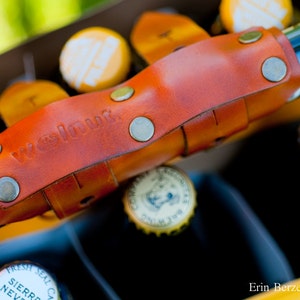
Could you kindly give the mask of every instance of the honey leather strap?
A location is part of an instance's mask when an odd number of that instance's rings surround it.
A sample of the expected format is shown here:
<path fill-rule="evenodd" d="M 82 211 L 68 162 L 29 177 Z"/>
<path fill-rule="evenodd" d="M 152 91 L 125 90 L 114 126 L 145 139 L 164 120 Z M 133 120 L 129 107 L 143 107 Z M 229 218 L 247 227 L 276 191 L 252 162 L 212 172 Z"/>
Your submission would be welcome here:
<path fill-rule="evenodd" d="M 150 64 L 163 57 L 185 46 L 210 37 L 208 33 L 188 16 L 176 13 L 177 12 L 146 11 L 139 17 L 134 26 L 130 36 L 131 44 L 143 62 L 142 67 L 145 63 Z M 296 121 L 300 119 L 300 101 L 293 101 L 277 110 L 277 111 L 267 116 L 254 121 L 245 129 L 227 139 L 226 142 L 230 142 L 242 139 L 260 130 L 268 128 L 272 126 Z M 295 41 L 296 38 L 295 32 L 295 25 L 286 29 Z"/>
<path fill-rule="evenodd" d="M 2 225 L 32 217 L 53 209 L 59 218 L 71 215 L 87 207 L 116 189 L 124 181 L 144 171 L 154 167 L 180 155 L 186 155 L 214 146 L 216 142 L 246 128 L 250 122 L 273 112 L 284 105 L 289 99 L 293 99 L 300 85 L 300 68 L 294 52 L 286 37 L 277 29 L 252 28 L 247 31 L 209 38 L 183 48 L 155 62 L 133 77 L 118 86 L 102 91 L 75 96 L 50 104 L 15 124 L 0 134 L 1 155 L 0 166 L 0 221 Z"/>

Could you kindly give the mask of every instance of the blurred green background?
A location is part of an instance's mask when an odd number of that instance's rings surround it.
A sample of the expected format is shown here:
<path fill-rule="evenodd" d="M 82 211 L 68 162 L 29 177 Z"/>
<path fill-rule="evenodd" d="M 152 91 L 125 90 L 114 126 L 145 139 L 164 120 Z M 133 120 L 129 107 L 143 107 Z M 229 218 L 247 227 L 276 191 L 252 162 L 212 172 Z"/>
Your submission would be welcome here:
<path fill-rule="evenodd" d="M 0 54 L 18 45 L 31 37 L 51 31 L 66 25 L 72 22 L 95 9 L 112 1 L 113 0 L 0 0 Z"/>

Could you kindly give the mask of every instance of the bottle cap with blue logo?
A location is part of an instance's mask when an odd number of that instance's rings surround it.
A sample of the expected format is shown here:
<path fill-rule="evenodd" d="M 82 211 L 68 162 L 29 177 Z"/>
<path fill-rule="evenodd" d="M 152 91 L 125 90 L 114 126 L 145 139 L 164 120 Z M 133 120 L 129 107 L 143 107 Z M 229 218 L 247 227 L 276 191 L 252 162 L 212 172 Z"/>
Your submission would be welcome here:
<path fill-rule="evenodd" d="M 0 300 L 22 299 L 43 300 L 51 299 L 55 300 L 72 299 L 64 297 L 63 299 L 58 285 L 52 274 L 43 267 L 36 263 L 29 261 L 14 261 L 3 266 L 0 270 Z"/>
<path fill-rule="evenodd" d="M 134 178 L 128 187 L 123 198 L 124 208 L 128 216 L 129 220 L 135 224 L 137 228 L 148 234 L 152 233 L 158 236 L 164 235 L 175 235 L 181 232 L 189 225 L 194 213 L 197 204 L 196 197 L 196 192 L 191 180 L 184 171 L 176 167 L 169 165 L 163 165 L 150 170 Z"/>

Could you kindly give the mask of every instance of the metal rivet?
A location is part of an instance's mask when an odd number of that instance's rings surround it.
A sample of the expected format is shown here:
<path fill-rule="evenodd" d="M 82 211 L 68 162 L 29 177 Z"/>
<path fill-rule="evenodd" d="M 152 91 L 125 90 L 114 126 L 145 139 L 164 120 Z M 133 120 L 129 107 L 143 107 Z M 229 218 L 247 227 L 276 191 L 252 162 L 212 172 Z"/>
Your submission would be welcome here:
<path fill-rule="evenodd" d="M 0 180 L 0 201 L 3 202 L 10 202 L 15 200 L 19 194 L 20 190 L 19 185 L 17 182 L 17 181 L 10 177 L 1 177 Z"/>
<path fill-rule="evenodd" d="M 281 81 L 286 75 L 287 73 L 287 67 L 284 61 L 281 59 L 277 57 L 271 57 L 267 59 L 263 62 L 262 69 L 262 73 L 265 78 L 270 81 L 275 82 Z"/>
<path fill-rule="evenodd" d="M 300 97 L 300 88 L 298 88 L 288 100 L 288 102 L 290 102 L 296 100 Z"/>
<path fill-rule="evenodd" d="M 112 92 L 110 96 L 112 100 L 117 101 L 124 101 L 129 99 L 134 93 L 134 89 L 132 87 L 128 86 L 124 86 L 124 87 L 119 88 L 116 90 Z"/>
<path fill-rule="evenodd" d="M 262 37 L 262 33 L 259 31 L 252 31 L 244 33 L 239 37 L 239 42 L 244 43 L 242 44 L 247 44 L 255 42 L 261 38 Z"/>
<path fill-rule="evenodd" d="M 0 152 L 1 154 L 3 147 L 2 149 L 2 145 L 0 145 Z"/>
<path fill-rule="evenodd" d="M 152 138 L 152 137 L 154 133 L 154 126 L 151 120 L 145 117 L 136 117 L 131 123 L 129 127 L 129 131 L 132 138 L 138 141 L 143 142 L 147 141 Z"/>

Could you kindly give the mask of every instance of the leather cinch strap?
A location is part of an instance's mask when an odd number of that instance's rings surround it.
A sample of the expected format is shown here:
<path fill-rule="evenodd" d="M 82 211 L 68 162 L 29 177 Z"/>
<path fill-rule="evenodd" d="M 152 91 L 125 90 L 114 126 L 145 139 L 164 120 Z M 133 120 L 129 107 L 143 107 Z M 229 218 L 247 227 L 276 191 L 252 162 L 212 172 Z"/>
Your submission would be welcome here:
<path fill-rule="evenodd" d="M 0 159 L 0 180 L 7 189 L 0 200 L 0 221 L 2 225 L 32 217 L 53 208 L 59 218 L 68 216 L 86 207 L 114 190 L 123 182 L 129 178 L 180 155 L 187 155 L 214 146 L 216 141 L 245 129 L 250 122 L 277 110 L 293 97 L 300 85 L 300 68 L 293 50 L 285 36 L 277 29 L 250 28 L 250 30 L 237 34 L 229 34 L 206 39 L 181 49 L 157 61 L 132 78 L 116 87 L 102 91 L 79 95 L 52 103 L 0 133 L 1 154 Z M 246 43 L 240 37 L 251 31 L 263 33 L 260 38 Z"/>

